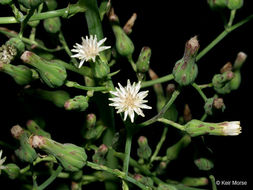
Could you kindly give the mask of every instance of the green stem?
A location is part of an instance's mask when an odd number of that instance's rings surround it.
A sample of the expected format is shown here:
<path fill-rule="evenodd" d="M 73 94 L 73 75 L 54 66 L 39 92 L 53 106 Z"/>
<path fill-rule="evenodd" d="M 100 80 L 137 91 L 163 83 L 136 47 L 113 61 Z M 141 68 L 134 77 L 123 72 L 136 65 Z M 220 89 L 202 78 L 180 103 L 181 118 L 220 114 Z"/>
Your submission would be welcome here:
<path fill-rule="evenodd" d="M 166 138 L 167 132 L 168 132 L 168 128 L 166 126 L 163 130 L 163 132 L 160 140 L 156 147 L 156 148 L 152 156 L 151 156 L 149 164 L 150 164 L 154 161 L 158 154 Z"/>
<path fill-rule="evenodd" d="M 212 175 L 210 175 L 209 178 L 211 181 L 212 186 L 212 190 L 217 190 L 217 189 L 214 176 Z"/>
<path fill-rule="evenodd" d="M 208 115 L 205 113 L 204 113 L 200 120 L 203 121 L 205 121 Z"/>
<path fill-rule="evenodd" d="M 63 170 L 62 166 L 59 165 L 58 167 L 51 175 L 47 180 L 38 187 L 38 190 L 43 190 L 44 189 L 54 181 L 62 170 Z"/>
<path fill-rule="evenodd" d="M 28 13 L 25 17 L 25 18 L 21 23 L 21 28 L 19 33 L 19 37 L 22 38 L 23 34 L 23 33 L 28 22 L 30 18 L 31 18 L 35 11 L 35 8 L 31 9 L 30 9 Z"/>
<path fill-rule="evenodd" d="M 50 18 L 57 17 L 61 16 L 65 18 L 68 18 L 72 16 L 77 13 L 81 12 L 85 12 L 86 10 L 87 9 L 82 6 L 82 7 L 77 4 L 72 4 L 74 5 L 68 5 L 68 7 L 61 9 L 50 11 L 45 12 L 36 14 L 30 17 L 32 18 L 28 19 L 31 21 L 42 20 Z M 0 24 L 13 24 L 21 22 L 14 17 L 0 17 Z"/>
<path fill-rule="evenodd" d="M 23 174 L 30 170 L 31 167 L 29 166 L 31 165 L 27 165 L 24 169 L 23 167 L 20 171 L 20 174 Z"/>
<path fill-rule="evenodd" d="M 177 123 L 171 120 L 169 120 L 164 118 L 160 118 L 156 120 L 165 124 L 168 124 L 182 131 L 185 131 L 185 127 L 184 126 Z"/>
<path fill-rule="evenodd" d="M 230 17 L 227 27 L 231 27 L 234 19 L 235 18 L 236 10 L 236 9 L 232 10 L 231 9 L 230 16 Z"/>
<path fill-rule="evenodd" d="M 62 50 L 62 48 L 58 47 L 54 49 L 51 49 L 47 48 L 44 46 L 35 41 L 28 38 L 23 37 L 19 38 L 25 43 L 26 43 L 32 46 L 32 45 L 43 50 L 50 52 L 54 52 Z M 18 37 L 18 33 L 17 35 L 16 32 L 8 30 L 7 28 L 1 27 L 0 28 L 0 33 L 7 35 L 5 36 L 14 37 Z"/>
<path fill-rule="evenodd" d="M 81 85 L 76 82 L 70 81 L 68 81 L 64 84 L 68 87 L 72 87 L 83 90 L 92 91 L 106 91 L 107 89 L 107 88 L 102 86 L 98 87 L 94 87 L 84 86 Z"/>
<path fill-rule="evenodd" d="M 129 55 L 131 56 L 127 56 L 129 57 L 127 58 L 129 63 L 131 64 L 132 68 L 134 71 L 135 72 L 137 72 L 137 68 L 135 63 L 132 58 L 132 55 Z"/>
<path fill-rule="evenodd" d="M 134 184 L 143 190 L 151 190 L 151 188 L 147 186 L 146 186 L 133 178 L 127 175 L 123 172 L 117 169 L 112 169 L 106 166 L 102 165 L 100 165 L 87 161 L 87 166 L 92 168 L 92 169 L 105 171 L 118 177 L 122 179 L 132 183 Z"/>
<path fill-rule="evenodd" d="M 144 88 L 155 85 L 155 84 L 159 83 L 163 83 L 174 79 L 174 78 L 173 74 L 168 74 L 170 75 L 167 75 L 163 77 L 161 77 L 157 79 L 148 81 L 142 82 L 141 87 Z"/>
<path fill-rule="evenodd" d="M 123 166 L 123 173 L 124 171 L 126 175 L 128 175 L 129 161 L 131 149 L 132 139 L 132 133 L 130 127 L 132 126 L 126 126 L 127 130 L 127 134 L 125 146 L 125 156 Z"/>
<path fill-rule="evenodd" d="M 169 100 L 157 115 L 150 119 L 142 123 L 135 125 L 139 127 L 144 127 L 149 125 L 155 122 L 164 115 L 164 114 L 170 107 L 174 102 L 179 94 L 180 94 L 180 91 L 179 90 L 175 90 L 171 96 L 170 100 Z"/>
<path fill-rule="evenodd" d="M 197 55 L 196 60 L 197 61 L 198 61 L 208 52 L 216 45 L 225 37 L 231 32 L 241 26 L 246 23 L 252 19 L 253 19 L 253 15 L 251 15 L 247 17 L 241 21 L 237 23 L 232 26 L 229 26 L 219 35 L 205 48 Z"/>
<path fill-rule="evenodd" d="M 195 83 L 192 84 L 192 85 L 198 92 L 205 102 L 206 102 L 208 98 L 206 96 L 200 87 Z"/>
<path fill-rule="evenodd" d="M 207 84 L 198 85 L 199 88 L 202 89 L 206 88 L 213 87 L 213 84 L 211 83 Z"/>

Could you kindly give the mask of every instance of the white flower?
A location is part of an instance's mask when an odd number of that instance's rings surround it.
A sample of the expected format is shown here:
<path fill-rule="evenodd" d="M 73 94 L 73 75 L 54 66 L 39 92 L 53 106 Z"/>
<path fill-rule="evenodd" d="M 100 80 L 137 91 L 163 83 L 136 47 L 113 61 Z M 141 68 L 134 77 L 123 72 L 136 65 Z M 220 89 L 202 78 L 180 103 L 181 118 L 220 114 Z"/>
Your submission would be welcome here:
<path fill-rule="evenodd" d="M 97 37 L 95 34 L 94 39 L 92 34 L 89 39 L 87 35 L 85 39 L 82 36 L 82 44 L 80 44 L 76 43 L 73 47 L 75 48 L 70 51 L 74 52 L 78 53 L 77 54 L 70 56 L 76 58 L 77 58 L 81 60 L 80 63 L 79 68 L 83 65 L 84 61 L 88 61 L 91 60 L 94 62 L 97 55 L 99 55 L 99 52 L 110 48 L 110 46 L 101 46 L 106 40 L 106 38 L 104 38 L 98 42 L 97 41 Z"/>
<path fill-rule="evenodd" d="M 141 82 L 139 81 L 136 85 L 135 81 L 132 86 L 129 79 L 127 82 L 127 86 L 126 87 L 122 87 L 122 86 L 119 82 L 118 84 L 119 88 L 114 88 L 117 90 L 115 91 L 111 91 L 109 92 L 117 97 L 111 98 L 108 99 L 114 102 L 108 105 L 113 106 L 118 110 L 117 113 L 121 113 L 124 112 L 124 119 L 125 121 L 128 115 L 132 121 L 130 122 L 134 122 L 134 113 L 135 113 L 142 116 L 143 117 L 145 116 L 142 111 L 141 109 L 151 109 L 151 107 L 144 104 L 145 103 L 149 101 L 143 99 L 148 95 L 148 91 L 144 91 L 140 92 L 139 91 L 141 87 Z"/>
<path fill-rule="evenodd" d="M 5 168 L 5 166 L 3 166 L 4 161 L 5 163 L 6 157 L 5 157 L 2 159 L 1 160 L 2 155 L 2 150 L 0 150 L 0 173 L 1 171 L 1 170 Z"/>
<path fill-rule="evenodd" d="M 238 135 L 242 132 L 241 131 L 240 121 L 233 121 L 231 122 L 223 122 L 221 126 L 222 126 L 222 128 L 224 135 L 233 136 Z"/>

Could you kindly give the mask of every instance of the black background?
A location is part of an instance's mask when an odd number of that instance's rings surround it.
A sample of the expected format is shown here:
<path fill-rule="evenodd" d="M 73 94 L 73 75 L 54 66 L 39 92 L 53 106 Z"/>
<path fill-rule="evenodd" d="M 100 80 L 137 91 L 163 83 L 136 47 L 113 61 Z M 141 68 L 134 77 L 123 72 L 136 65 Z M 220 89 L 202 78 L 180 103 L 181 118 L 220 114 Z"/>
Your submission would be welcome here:
<path fill-rule="evenodd" d="M 197 171 L 192 162 L 192 150 L 199 148 L 198 156 L 208 155 L 213 159 L 215 166 L 211 173 L 219 180 L 236 180 L 247 181 L 248 187 L 234 187 L 240 189 L 248 189 L 252 181 L 251 169 L 252 165 L 251 147 L 252 125 L 252 98 L 251 91 L 252 85 L 253 39 L 253 20 L 231 33 L 209 52 L 198 62 L 199 74 L 195 83 L 202 84 L 211 82 L 212 76 L 228 61 L 234 61 L 238 52 L 243 51 L 249 56 L 242 69 L 242 82 L 239 89 L 227 95 L 223 96 L 226 107 L 225 112 L 212 117 L 208 117 L 206 121 L 215 122 L 241 120 L 242 134 L 235 137 L 221 137 L 209 136 L 205 138 L 205 145 L 211 149 L 213 153 L 206 151 L 201 140 L 194 137 L 191 147 L 183 152 L 179 160 L 169 166 L 168 173 L 171 178 L 178 179 L 186 175 L 191 176 L 208 176 L 208 173 Z M 136 60 L 140 51 L 143 46 L 149 46 L 152 50 L 152 55 L 150 65 L 160 77 L 171 73 L 174 63 L 183 56 L 185 42 L 194 36 L 198 36 L 201 50 L 205 47 L 219 34 L 224 30 L 223 22 L 219 13 L 210 10 L 205 0 L 182 0 L 178 1 L 114 0 L 112 3 L 116 13 L 119 17 L 122 25 L 128 20 L 133 12 L 137 13 L 137 20 L 130 36 L 135 45 L 134 60 Z M 39 103 L 35 100 L 23 100 L 23 105 L 17 98 L 21 88 L 16 85 L 8 76 L 0 73 L 0 84 L 1 88 L 0 99 L 2 103 L 1 110 L 1 139 L 10 140 L 9 128 L 16 123 L 21 124 L 34 115 L 31 111 L 24 111 L 24 104 L 27 110 L 31 109 L 42 115 L 46 120 L 49 130 L 59 142 L 77 142 L 76 133 L 72 126 L 83 122 L 83 113 L 67 113 L 45 102 Z M 62 20 L 62 28 L 70 47 L 76 42 L 80 43 L 80 37 L 88 34 L 84 14 L 79 14 L 67 20 Z M 184 90 L 176 103 L 181 114 L 184 104 L 188 103 L 192 111 L 193 118 L 199 119 L 203 113 L 203 101 L 197 92 L 189 87 Z M 120 75 L 115 77 L 115 82 L 126 83 L 126 77 L 136 81 L 130 65 L 122 58 L 119 63 L 112 70 L 122 69 Z M 146 134 L 153 149 L 159 140 L 162 128 L 155 124 L 145 131 L 141 131 L 138 135 Z M 235 23 L 253 13 L 253 8 L 250 0 L 246 0 L 243 8 L 237 11 Z M 104 35 L 108 37 L 108 44 L 113 44 L 114 40 L 110 26 L 106 18 L 103 23 L 104 27 Z M 46 40 L 46 45 L 54 48 L 54 42 L 49 40 L 41 25 L 36 37 Z M 171 129 L 169 133 L 164 149 L 178 139 L 176 130 Z M 149 103 L 155 108 L 155 97 L 151 91 Z M 153 116 L 156 112 L 151 110 L 145 112 L 147 118 Z M 212 97 L 215 92 L 209 89 L 205 91 L 208 97 Z M 60 6 L 66 7 L 68 1 L 61 1 Z M 15 25 L 6 25 L 6 27 L 17 29 Z M 225 17 L 229 18 L 229 12 L 225 10 Z M 3 11 L 2 6 L 0 16 L 6 16 Z M 1 35 L 1 43 L 7 40 Z M 66 55 L 59 54 L 63 59 L 67 59 Z M 81 92 L 74 90 L 73 94 Z M 7 15 L 11 15 L 10 10 L 4 10 L 9 11 Z M 224 185 L 219 189 L 225 189 Z"/>

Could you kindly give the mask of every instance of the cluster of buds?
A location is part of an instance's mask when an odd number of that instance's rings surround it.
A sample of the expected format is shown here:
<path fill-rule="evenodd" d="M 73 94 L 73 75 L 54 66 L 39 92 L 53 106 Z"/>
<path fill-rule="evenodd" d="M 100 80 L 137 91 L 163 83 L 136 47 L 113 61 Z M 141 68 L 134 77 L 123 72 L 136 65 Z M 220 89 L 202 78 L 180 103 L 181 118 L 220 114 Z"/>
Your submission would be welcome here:
<path fill-rule="evenodd" d="M 211 170 L 214 166 L 213 162 L 210 160 L 206 158 L 199 158 L 195 160 L 194 161 L 195 165 L 197 166 L 199 170 L 207 171 Z"/>
<path fill-rule="evenodd" d="M 147 138 L 143 136 L 140 136 L 138 140 L 138 144 L 139 146 L 137 150 L 137 153 L 138 157 L 146 160 L 151 156 L 152 152 L 151 148 L 149 147 Z"/>
<path fill-rule="evenodd" d="M 75 97 L 66 101 L 65 100 L 64 106 L 66 110 L 72 110 L 85 111 L 88 107 L 88 97 L 80 95 L 79 96 L 75 96 Z"/>
<path fill-rule="evenodd" d="M 137 75 L 140 81 L 141 80 L 144 78 L 145 74 L 149 69 L 149 64 L 151 56 L 151 49 L 149 47 L 145 46 L 141 49 L 141 51 L 139 55 L 138 59 L 136 63 L 137 73 Z"/>
<path fill-rule="evenodd" d="M 197 76 L 198 72 L 198 68 L 196 62 L 196 56 L 200 46 L 196 36 L 187 41 L 187 42 L 185 46 L 185 50 L 183 58 L 177 61 L 173 69 L 174 80 L 180 84 L 180 85 L 185 86 L 190 84 L 193 83 Z"/>
<path fill-rule="evenodd" d="M 240 70 L 247 57 L 247 56 L 245 53 L 241 52 L 239 52 L 233 66 L 229 63 L 226 64 L 221 70 L 221 74 L 217 74 L 213 76 L 212 82 L 214 89 L 217 93 L 224 94 L 230 93 L 232 90 L 236 90 L 239 88 L 241 81 L 241 75 Z"/>
<path fill-rule="evenodd" d="M 209 5 L 211 8 L 211 9 L 215 10 L 224 8 L 228 8 L 232 10 L 240 9 L 243 5 L 244 0 L 207 0 Z"/>
<path fill-rule="evenodd" d="M 224 103 L 222 98 L 219 98 L 216 94 L 214 97 L 210 98 L 207 99 L 204 106 L 205 113 L 209 115 L 213 115 L 214 111 L 219 110 L 221 110 L 223 113 L 226 107 Z"/>
<path fill-rule="evenodd" d="M 104 144 L 102 144 L 102 146 L 101 144 L 97 150 L 96 150 L 94 155 L 92 157 L 93 162 L 98 163 L 96 164 L 104 165 L 106 162 L 105 157 L 108 151 L 108 147 Z"/>
<path fill-rule="evenodd" d="M 152 187 L 154 183 L 152 179 L 153 178 L 142 176 L 144 175 L 139 174 L 135 174 L 133 178 L 137 181 L 141 182 L 141 183 L 150 187 L 151 186 Z"/>
<path fill-rule="evenodd" d="M 15 57 L 17 55 L 17 51 L 15 47 L 11 45 L 5 45 L 5 44 L 1 46 L 0 49 L 0 63 L 3 64 L 9 64 Z"/>

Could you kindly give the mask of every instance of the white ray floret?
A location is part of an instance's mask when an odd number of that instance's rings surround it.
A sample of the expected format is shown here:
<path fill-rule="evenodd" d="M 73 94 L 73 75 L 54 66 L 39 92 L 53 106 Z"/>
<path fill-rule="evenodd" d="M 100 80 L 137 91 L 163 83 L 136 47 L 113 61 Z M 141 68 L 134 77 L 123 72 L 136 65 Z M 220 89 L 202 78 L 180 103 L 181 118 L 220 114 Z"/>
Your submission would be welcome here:
<path fill-rule="evenodd" d="M 128 86 L 124 87 L 119 83 L 118 84 L 119 88 L 114 88 L 117 90 L 115 91 L 111 91 L 109 92 L 115 96 L 114 98 L 108 98 L 114 103 L 109 104 L 110 106 L 114 106 L 117 111 L 117 113 L 121 113 L 124 112 L 124 119 L 125 121 L 128 115 L 132 123 L 134 122 L 134 118 L 135 114 L 140 115 L 143 117 L 145 116 L 142 110 L 143 109 L 151 109 L 151 107 L 145 104 L 143 104 L 148 102 L 149 101 L 143 99 L 148 95 L 148 91 L 144 91 L 140 92 L 139 91 L 141 87 L 141 82 L 139 81 L 136 85 L 135 81 L 131 86 L 130 80 L 127 81 L 127 85 Z"/>
<path fill-rule="evenodd" d="M 223 127 L 223 131 L 224 135 L 233 136 L 239 135 L 241 132 L 241 130 L 240 121 L 233 121 L 231 122 L 224 122 L 222 126 Z"/>
<path fill-rule="evenodd" d="M 85 60 L 86 62 L 91 60 L 94 62 L 97 55 L 99 55 L 100 52 L 110 48 L 112 46 L 101 46 L 106 40 L 106 38 L 101 39 L 103 40 L 97 41 L 97 36 L 95 35 L 90 35 L 90 39 L 87 35 L 84 39 L 82 36 L 82 44 L 80 44 L 76 43 L 73 47 L 75 48 L 70 51 L 77 53 L 76 54 L 71 56 L 71 57 L 80 59 L 79 69 L 83 64 Z"/>
<path fill-rule="evenodd" d="M 6 158 L 7 157 L 1 158 L 2 156 L 2 150 L 0 150 L 0 173 L 2 168 L 3 169 L 6 167 L 2 165 L 4 164 L 3 163 L 5 162 Z"/>

